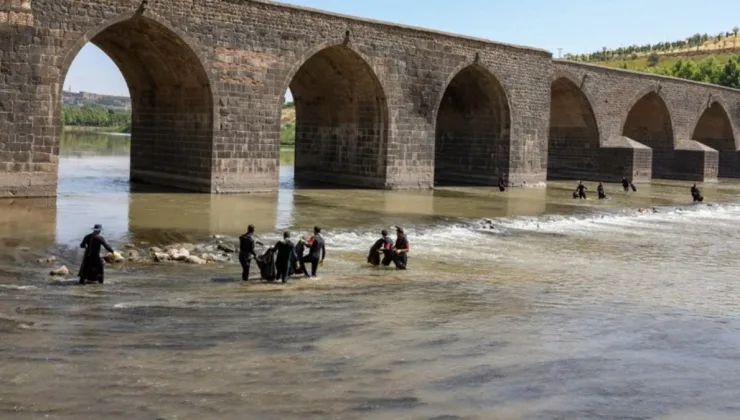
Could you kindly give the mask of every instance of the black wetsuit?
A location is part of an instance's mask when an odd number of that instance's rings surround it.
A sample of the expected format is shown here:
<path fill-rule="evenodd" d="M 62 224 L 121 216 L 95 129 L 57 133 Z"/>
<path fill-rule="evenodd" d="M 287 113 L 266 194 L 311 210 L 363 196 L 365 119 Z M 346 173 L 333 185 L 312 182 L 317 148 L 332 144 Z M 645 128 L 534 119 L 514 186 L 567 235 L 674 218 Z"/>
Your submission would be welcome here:
<path fill-rule="evenodd" d="M 240 244 L 239 261 L 242 267 L 242 281 L 248 281 L 249 277 L 250 266 L 252 258 L 256 258 L 257 256 L 255 252 L 255 241 L 252 233 L 246 233 L 239 237 Z"/>
<path fill-rule="evenodd" d="M 600 199 L 606 199 L 606 195 L 604 189 L 605 188 L 601 185 L 599 185 L 597 189 L 598 197 Z"/>
<path fill-rule="evenodd" d="M 499 190 L 502 192 L 504 192 L 506 188 L 506 185 L 503 179 L 504 178 L 499 178 L 498 183 Z"/>
<path fill-rule="evenodd" d="M 701 202 L 703 201 L 703 197 L 700 192 L 698 188 L 692 186 L 691 190 L 691 194 L 694 202 Z"/>
<path fill-rule="evenodd" d="M 304 257 L 305 250 L 306 244 L 303 240 L 299 240 L 295 246 L 294 250 L 295 254 L 296 262 L 300 263 Z M 289 271 L 289 275 L 297 274 L 301 274 L 303 272 L 301 268 L 296 266 L 296 264 L 291 264 Z"/>
<path fill-rule="evenodd" d="M 579 199 L 584 199 L 588 198 L 586 196 L 585 190 L 586 192 L 586 188 L 583 184 L 579 184 L 576 189 L 577 194 Z"/>
<path fill-rule="evenodd" d="M 625 178 L 623 178 L 622 183 L 623 188 L 625 192 L 629 191 L 630 184 L 628 180 Z"/>
<path fill-rule="evenodd" d="M 408 259 L 408 251 L 406 252 L 396 254 L 394 251 L 394 256 L 393 260 L 396 266 L 396 268 L 404 270 L 407 269 Z M 395 243 L 394 250 L 410 250 L 410 243 L 406 237 L 398 237 Z"/>
<path fill-rule="evenodd" d="M 104 268 L 103 261 L 100 256 L 101 248 L 105 248 L 109 252 L 114 252 L 101 234 L 92 233 L 85 236 L 81 242 L 80 247 L 85 249 L 82 263 L 78 275 L 80 279 L 80 284 L 84 284 L 87 281 L 93 281 L 104 282 Z"/>
<path fill-rule="evenodd" d="M 368 255 L 367 262 L 375 266 L 376 266 L 382 263 L 384 266 L 388 266 L 393 259 L 392 254 L 393 241 L 390 237 L 386 236 L 386 237 L 378 239 L 371 248 Z M 382 262 L 379 256 L 381 250 L 383 254 Z"/>
<path fill-rule="evenodd" d="M 285 239 L 276 243 L 275 248 L 277 252 L 275 261 L 276 271 L 276 280 L 280 280 L 285 283 L 290 273 L 290 267 L 295 265 L 296 260 L 295 249 L 295 244 L 289 239 Z"/>
<path fill-rule="evenodd" d="M 315 277 L 316 275 L 319 264 L 324 260 L 326 254 L 325 247 L 325 243 L 323 237 L 319 234 L 312 237 L 308 244 L 309 246 L 309 254 L 301 259 L 301 268 L 305 276 L 308 277 Z M 307 262 L 311 262 L 311 272 L 310 276 L 305 265 Z"/>

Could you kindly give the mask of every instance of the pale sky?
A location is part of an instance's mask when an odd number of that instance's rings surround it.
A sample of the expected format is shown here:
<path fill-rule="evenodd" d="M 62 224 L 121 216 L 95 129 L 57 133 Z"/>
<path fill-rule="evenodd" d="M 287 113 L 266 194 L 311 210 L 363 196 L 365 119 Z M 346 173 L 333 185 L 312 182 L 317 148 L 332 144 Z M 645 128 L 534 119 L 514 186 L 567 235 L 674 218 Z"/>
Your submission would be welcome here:
<path fill-rule="evenodd" d="M 740 25 L 740 0 L 705 0 L 700 2 L 685 0 L 419 0 L 288 0 L 283 2 L 351 15 L 468 35 L 503 42 L 542 48 L 551 51 L 557 57 L 559 47 L 566 53 L 578 54 L 597 51 L 603 47 L 614 48 L 635 44 L 653 43 L 683 39 L 697 33 L 715 34 L 730 31 L 733 26 Z M 89 43 L 79 53 L 71 67 L 64 85 L 65 90 L 81 91 L 128 96 L 126 84 L 115 64 L 101 51 Z"/>

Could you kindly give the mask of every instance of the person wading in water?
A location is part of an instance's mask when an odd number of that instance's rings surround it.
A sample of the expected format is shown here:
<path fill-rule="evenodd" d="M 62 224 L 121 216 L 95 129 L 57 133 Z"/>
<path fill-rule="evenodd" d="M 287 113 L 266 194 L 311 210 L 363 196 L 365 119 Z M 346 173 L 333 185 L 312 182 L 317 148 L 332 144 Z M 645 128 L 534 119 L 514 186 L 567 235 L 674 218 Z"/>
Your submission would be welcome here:
<path fill-rule="evenodd" d="M 605 199 L 607 198 L 602 182 L 599 182 L 597 189 L 598 198 L 601 200 L 601 199 Z"/>
<path fill-rule="evenodd" d="M 394 262 L 397 269 L 403 270 L 407 270 L 408 260 L 408 253 L 410 250 L 410 244 L 406 236 L 404 230 L 400 227 L 396 228 L 397 237 L 393 251 L 395 255 L 394 256 Z"/>
<path fill-rule="evenodd" d="M 324 238 L 321 234 L 321 227 L 316 226 L 313 231 L 314 233 L 308 242 L 309 250 L 308 255 L 301 259 L 301 263 L 300 268 L 306 277 L 316 277 L 318 266 L 323 264 L 326 255 Z M 311 271 L 310 275 L 305 265 L 307 261 L 311 263 Z"/>
<path fill-rule="evenodd" d="M 582 181 L 579 181 L 579 183 L 574 192 L 574 198 L 585 199 L 587 198 L 586 195 L 585 191 L 589 190 L 583 185 Z"/>
<path fill-rule="evenodd" d="M 255 250 L 255 244 L 264 245 L 260 242 L 255 240 L 253 236 L 255 232 L 255 225 L 250 224 L 246 233 L 240 236 L 239 239 L 240 244 L 239 261 L 242 267 L 242 281 L 248 281 L 249 277 L 250 265 L 253 258 L 257 258 Z"/>
<path fill-rule="evenodd" d="M 286 284 L 288 276 L 291 274 L 291 267 L 295 265 L 296 262 L 295 245 L 290 238 L 291 236 L 290 232 L 285 231 L 283 235 L 283 240 L 277 242 L 275 248 L 277 252 L 275 260 L 276 272 L 277 270 L 276 280 L 280 280 Z"/>
<path fill-rule="evenodd" d="M 96 281 L 102 284 L 104 281 L 104 266 L 102 258 L 100 256 L 101 248 L 105 248 L 110 254 L 115 252 L 109 245 L 101 234 L 103 225 L 95 224 L 92 232 L 84 237 L 80 245 L 85 250 L 81 266 L 79 272 L 79 284 L 85 284 L 86 281 Z"/>

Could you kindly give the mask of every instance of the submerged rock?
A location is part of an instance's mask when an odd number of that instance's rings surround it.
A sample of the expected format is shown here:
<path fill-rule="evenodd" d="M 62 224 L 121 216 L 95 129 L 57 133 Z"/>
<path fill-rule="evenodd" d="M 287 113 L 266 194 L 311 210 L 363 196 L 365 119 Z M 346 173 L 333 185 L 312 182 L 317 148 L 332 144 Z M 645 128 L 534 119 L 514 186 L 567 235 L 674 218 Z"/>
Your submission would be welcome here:
<path fill-rule="evenodd" d="M 50 257 L 38 259 L 37 262 L 43 264 L 55 262 L 57 260 L 55 256 L 50 256 Z"/>
<path fill-rule="evenodd" d="M 148 250 L 152 253 L 161 253 L 165 251 L 162 248 L 158 247 L 152 247 Z"/>
<path fill-rule="evenodd" d="M 181 249 L 173 249 L 167 252 L 171 260 L 179 261 L 183 261 L 187 259 L 190 255 L 190 253 L 187 249 L 183 248 L 179 248 Z"/>
<path fill-rule="evenodd" d="M 132 261 L 139 261 L 141 258 L 139 251 L 135 249 L 130 249 L 126 251 L 125 251 L 123 255 L 127 260 Z"/>
<path fill-rule="evenodd" d="M 170 254 L 163 252 L 155 252 L 153 256 L 154 256 L 154 261 L 157 262 L 161 262 L 168 261 L 171 259 Z"/>
<path fill-rule="evenodd" d="M 69 269 L 64 265 L 61 266 L 50 271 L 50 275 L 54 276 L 58 276 L 65 277 L 69 275 Z"/>
<path fill-rule="evenodd" d="M 220 243 L 217 248 L 218 249 L 225 252 L 230 253 L 235 253 L 236 251 L 236 247 L 233 245 L 225 243 Z"/>
<path fill-rule="evenodd" d="M 202 265 L 207 263 L 206 260 L 202 259 L 199 257 L 193 255 L 189 255 L 185 260 L 185 262 L 192 264 L 195 264 Z"/>

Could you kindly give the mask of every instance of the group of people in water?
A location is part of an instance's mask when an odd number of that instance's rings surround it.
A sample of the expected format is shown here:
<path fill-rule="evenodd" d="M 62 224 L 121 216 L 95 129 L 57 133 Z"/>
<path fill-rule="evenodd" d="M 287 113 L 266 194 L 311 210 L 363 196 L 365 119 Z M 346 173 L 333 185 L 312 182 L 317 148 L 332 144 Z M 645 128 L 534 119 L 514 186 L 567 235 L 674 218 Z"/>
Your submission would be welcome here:
<path fill-rule="evenodd" d="M 297 274 L 302 274 L 306 277 L 316 277 L 319 266 L 322 266 L 326 255 L 325 241 L 321 233 L 321 228 L 317 226 L 313 228 L 313 235 L 309 237 L 305 236 L 293 242 L 291 232 L 285 231 L 282 238 L 272 247 L 268 248 L 262 255 L 257 255 L 255 245 L 265 246 L 262 242 L 255 240 L 255 226 L 250 224 L 246 232 L 239 237 L 239 260 L 242 267 L 242 280 L 248 282 L 252 260 L 256 262 L 260 270 L 261 277 L 267 280 L 279 280 L 285 284 L 288 277 Z M 307 262 L 311 264 L 310 274 L 306 266 Z"/>
<path fill-rule="evenodd" d="M 323 265 L 326 254 L 325 241 L 318 226 L 314 227 L 312 236 L 302 236 L 294 243 L 291 232 L 284 232 L 281 240 L 260 255 L 256 251 L 256 245 L 265 246 L 255 238 L 255 226 L 250 224 L 246 232 L 239 237 L 239 251 L 238 258 L 242 268 L 242 281 L 249 281 L 252 260 L 259 266 L 261 278 L 270 281 L 287 282 L 288 277 L 301 274 L 306 277 L 315 278 L 319 267 Z M 396 227 L 396 237 L 395 242 L 384 228 L 381 232 L 381 237 L 371 247 L 366 261 L 373 266 L 389 266 L 392 262 L 398 270 L 407 270 L 410 243 L 402 227 Z M 102 226 L 96 223 L 92 232 L 84 237 L 80 245 L 85 251 L 78 275 L 82 285 L 88 281 L 104 283 L 104 266 L 100 254 L 102 248 L 113 254 L 115 252 L 102 235 Z M 586 199 L 587 187 L 580 180 L 573 194 L 573 199 Z M 697 186 L 693 184 L 690 191 L 694 202 L 703 202 L 704 198 Z M 621 182 L 624 191 L 638 191 L 633 183 L 625 177 Z M 598 199 L 607 199 L 602 182 L 599 182 L 597 189 Z M 506 190 L 503 178 L 499 178 L 498 186 L 501 192 Z M 309 272 L 307 264 L 311 266 Z"/>
<path fill-rule="evenodd" d="M 305 236 L 294 242 L 290 231 L 283 232 L 283 239 L 279 240 L 274 246 L 270 247 L 261 255 L 256 254 L 255 245 L 265 245 L 255 239 L 255 225 L 249 225 L 246 233 L 240 236 L 239 258 L 242 268 L 242 281 L 248 281 L 252 261 L 256 262 L 260 270 L 260 275 L 262 279 L 270 281 L 279 281 L 285 284 L 290 276 L 303 274 L 305 277 L 316 278 L 318 267 L 323 265 L 326 254 L 325 241 L 318 226 L 314 227 L 312 237 Z M 389 236 L 387 230 L 382 230 L 380 239 L 371 247 L 367 262 L 375 266 L 389 266 L 392 261 L 397 269 L 406 270 L 408 263 L 408 253 L 410 249 L 410 244 L 402 227 L 396 227 L 397 237 L 395 243 Z M 310 275 L 307 267 L 307 263 L 311 264 Z"/>
<path fill-rule="evenodd" d="M 579 182 L 572 194 L 574 199 L 587 199 L 586 191 L 589 189 L 584 185 L 582 181 Z M 695 183 L 693 185 L 690 191 L 694 202 L 703 202 L 704 198 Z M 635 185 L 625 177 L 623 177 L 621 183 L 624 191 L 627 192 L 631 189 L 633 192 L 637 192 Z M 602 182 L 599 182 L 597 190 L 598 199 L 608 199 Z"/>

